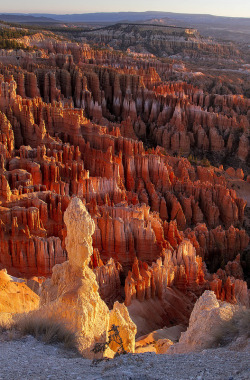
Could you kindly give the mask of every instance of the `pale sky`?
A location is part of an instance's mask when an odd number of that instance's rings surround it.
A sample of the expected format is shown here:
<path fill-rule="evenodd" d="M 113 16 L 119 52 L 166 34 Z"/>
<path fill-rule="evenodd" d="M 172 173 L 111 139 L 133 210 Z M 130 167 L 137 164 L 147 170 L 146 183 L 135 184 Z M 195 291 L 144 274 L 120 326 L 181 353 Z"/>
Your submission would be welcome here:
<path fill-rule="evenodd" d="M 181 13 L 197 13 L 210 14 L 222 16 L 246 17 L 250 17 L 250 0 L 211 0 L 207 1 L 201 0 L 144 0 L 95 0 L 91 1 L 71 0 L 45 0 L 39 1 L 35 0 L 13 0 L 5 1 L 1 0 L 0 9 L 0 13 L 52 13 L 63 14 L 98 12 L 111 12 L 134 11 L 142 12 L 145 11 L 161 11 Z"/>

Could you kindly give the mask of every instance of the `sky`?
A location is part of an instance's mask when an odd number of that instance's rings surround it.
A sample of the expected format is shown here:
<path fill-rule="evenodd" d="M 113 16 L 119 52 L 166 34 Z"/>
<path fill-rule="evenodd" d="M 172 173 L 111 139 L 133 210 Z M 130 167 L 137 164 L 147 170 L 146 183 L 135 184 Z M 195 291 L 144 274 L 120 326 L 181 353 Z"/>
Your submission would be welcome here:
<path fill-rule="evenodd" d="M 111 12 L 134 11 L 142 12 L 145 11 L 161 11 L 181 13 L 196 13 L 211 14 L 221 16 L 244 17 L 250 17 L 250 0 L 211 0 L 207 1 L 201 0 L 125 0 L 95 0 L 91 1 L 71 0 L 44 0 L 40 1 L 28 0 L 10 0 L 5 2 L 1 0 L 0 13 L 52 13 L 63 14 L 99 12 Z"/>

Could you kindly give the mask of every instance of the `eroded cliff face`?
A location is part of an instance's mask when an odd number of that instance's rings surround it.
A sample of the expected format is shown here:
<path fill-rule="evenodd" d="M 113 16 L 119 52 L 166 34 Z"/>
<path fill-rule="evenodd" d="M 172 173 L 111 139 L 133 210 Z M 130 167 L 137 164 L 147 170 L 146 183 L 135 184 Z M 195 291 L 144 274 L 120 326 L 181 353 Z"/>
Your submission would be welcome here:
<path fill-rule="evenodd" d="M 188 83 L 167 81 L 173 70 L 172 65 L 151 58 L 133 57 L 105 50 L 92 50 L 88 45 L 58 42 L 37 36 L 41 55 L 23 52 L 18 59 L 16 52 L 6 52 L 1 54 L 0 79 L 0 263 L 10 274 L 26 277 L 39 276 L 50 277 L 54 266 L 71 260 L 68 245 L 70 225 L 65 228 L 64 215 L 73 195 L 81 198 L 94 223 L 93 236 L 94 251 L 89 263 L 95 274 L 101 297 L 111 307 L 116 300 L 126 300 L 126 304 L 137 302 L 173 301 L 172 316 L 165 323 L 176 317 L 176 305 L 185 304 L 183 311 L 186 322 L 196 299 L 206 289 L 213 289 L 218 299 L 248 304 L 248 292 L 240 271 L 240 264 L 229 264 L 247 247 L 249 239 L 244 227 L 244 215 L 246 203 L 228 183 L 228 175 L 234 175 L 246 184 L 244 172 L 204 166 L 204 161 L 180 157 L 191 153 L 228 154 L 248 164 L 249 154 L 249 100 L 239 95 L 224 95 L 208 94 Z M 66 279 L 72 275 L 69 265 L 63 264 Z M 86 278 L 94 281 L 93 275 L 86 268 Z M 90 242 L 85 241 L 86 251 L 92 251 Z M 148 148 L 142 141 L 150 142 L 155 148 Z"/>

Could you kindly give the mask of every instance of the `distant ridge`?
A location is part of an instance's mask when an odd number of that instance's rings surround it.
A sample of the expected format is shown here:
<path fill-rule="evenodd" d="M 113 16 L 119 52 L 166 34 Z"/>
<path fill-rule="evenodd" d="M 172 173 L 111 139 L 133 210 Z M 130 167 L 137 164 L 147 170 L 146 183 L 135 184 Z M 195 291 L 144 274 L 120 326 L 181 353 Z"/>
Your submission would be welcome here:
<path fill-rule="evenodd" d="M 35 23 L 39 19 L 40 21 L 49 22 L 57 21 L 62 22 L 121 22 L 126 21 L 133 22 L 144 21 L 155 18 L 164 18 L 168 17 L 172 20 L 193 23 L 224 23 L 228 24 L 228 22 L 233 23 L 243 22 L 250 23 L 250 18 L 216 16 L 207 14 L 193 14 L 175 13 L 169 12 L 150 11 L 146 12 L 107 12 L 75 14 L 62 14 L 64 15 L 57 14 L 41 13 L 22 14 L 18 13 L 14 14 L 6 14 L 6 16 L 33 17 L 38 18 L 33 20 Z"/>
<path fill-rule="evenodd" d="M 43 25 L 50 24 L 84 24 L 100 27 L 106 25 L 111 25 L 119 23 L 135 23 L 158 24 L 185 28 L 196 29 L 202 36 L 243 43 L 247 43 L 250 38 L 250 18 L 238 17 L 232 17 L 216 16 L 208 14 L 193 14 L 177 13 L 152 11 L 146 12 L 107 12 L 75 14 L 62 14 L 36 13 L 26 14 L 16 13 L 0 14 L 0 20 L 16 23 L 37 24 Z"/>
<path fill-rule="evenodd" d="M 0 20 L 2 21 L 16 23 L 57 23 L 58 21 L 54 19 L 40 15 L 41 16 L 26 15 L 6 14 L 0 14 Z"/>

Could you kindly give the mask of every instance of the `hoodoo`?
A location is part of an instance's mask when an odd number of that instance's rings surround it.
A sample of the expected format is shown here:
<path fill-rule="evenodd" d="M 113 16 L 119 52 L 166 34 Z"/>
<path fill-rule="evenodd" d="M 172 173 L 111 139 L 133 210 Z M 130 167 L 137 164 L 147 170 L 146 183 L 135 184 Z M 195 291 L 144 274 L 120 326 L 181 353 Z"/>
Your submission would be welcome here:
<path fill-rule="evenodd" d="M 79 198 L 73 197 L 67 209 L 64 214 L 64 219 L 67 230 L 67 236 L 65 240 L 66 248 L 68 255 L 68 261 L 53 267 L 51 279 L 46 280 L 43 284 L 40 301 L 41 312 L 56 320 L 63 321 L 69 329 L 76 332 L 80 352 L 87 358 L 94 358 L 95 356 L 93 349 L 96 343 L 103 343 L 108 341 L 108 331 L 112 324 L 118 326 L 121 336 L 124 341 L 124 348 L 129 352 L 134 352 L 135 342 L 136 327 L 129 316 L 126 306 L 116 302 L 113 309 L 110 314 L 108 307 L 101 298 L 98 291 L 99 287 L 94 272 L 90 269 L 89 264 L 90 258 L 93 253 L 92 238 L 95 229 L 95 225 L 85 206 Z M 119 347 L 115 346 L 111 346 L 112 351 L 116 351 Z"/>
<path fill-rule="evenodd" d="M 92 350 L 96 342 L 106 342 L 107 340 L 109 321 L 109 311 L 104 301 L 102 301 L 98 292 L 98 285 L 94 274 L 88 265 L 93 250 L 92 243 L 92 236 L 94 232 L 94 223 L 82 202 L 79 198 L 74 197 L 71 201 L 64 215 L 64 220 L 67 228 L 66 247 L 68 255 L 68 261 L 54 267 L 51 279 L 46 280 L 43 286 L 41 296 L 41 305 L 46 312 L 48 316 L 53 316 L 53 318 L 65 321 L 68 328 L 77 331 L 78 338 L 80 345 L 80 349 L 83 355 L 90 358 L 94 356 Z"/>

